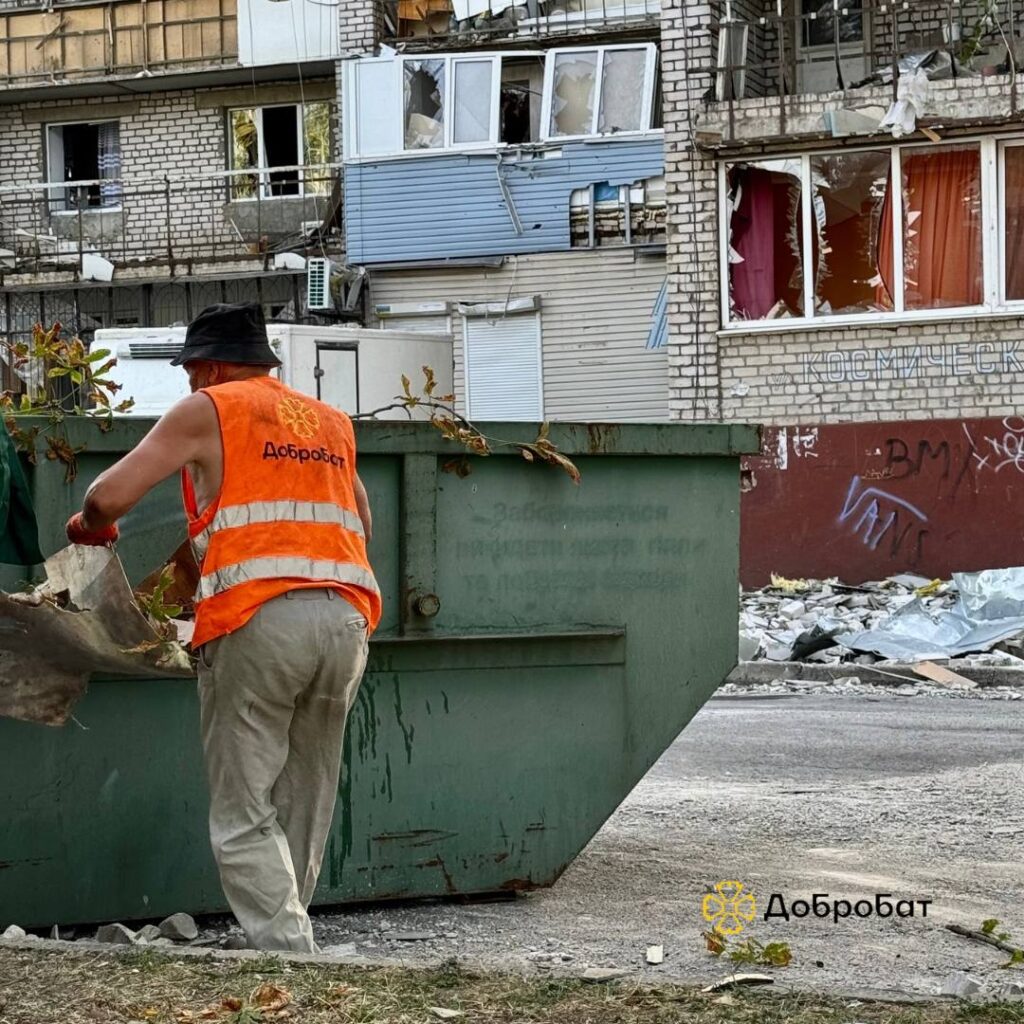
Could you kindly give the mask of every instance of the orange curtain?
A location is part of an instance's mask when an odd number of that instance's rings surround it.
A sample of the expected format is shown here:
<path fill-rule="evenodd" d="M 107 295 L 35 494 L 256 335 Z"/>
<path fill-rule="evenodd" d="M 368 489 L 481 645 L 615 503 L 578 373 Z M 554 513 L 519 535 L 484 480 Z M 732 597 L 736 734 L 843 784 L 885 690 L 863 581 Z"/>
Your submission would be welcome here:
<path fill-rule="evenodd" d="M 907 151 L 902 161 L 904 184 L 904 303 L 906 309 L 925 309 L 978 304 L 982 301 L 980 179 L 980 155 L 977 147 L 936 151 Z M 893 297 L 893 256 L 891 190 L 887 187 L 880 218 L 877 251 L 877 264 L 880 280 L 878 301 Z"/>

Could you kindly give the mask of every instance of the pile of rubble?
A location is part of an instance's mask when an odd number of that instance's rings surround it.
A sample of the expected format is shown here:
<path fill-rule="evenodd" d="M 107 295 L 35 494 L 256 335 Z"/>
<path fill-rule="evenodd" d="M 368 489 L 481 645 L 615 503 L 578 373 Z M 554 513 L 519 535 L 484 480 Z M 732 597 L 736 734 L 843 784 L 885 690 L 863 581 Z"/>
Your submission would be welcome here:
<path fill-rule="evenodd" d="M 226 948 L 245 948 L 245 943 L 237 929 L 226 935 L 213 932 L 201 934 L 194 919 L 187 913 L 174 913 L 157 924 L 145 924 L 139 930 L 134 930 L 121 923 L 104 924 L 83 934 L 82 929 L 61 928 L 55 924 L 49 933 L 49 939 L 104 943 L 113 945 L 167 947 L 183 945 L 194 946 L 218 946 Z M 0 939 L 14 941 L 44 939 L 43 933 L 28 932 L 16 924 L 10 924 L 0 935 Z"/>
<path fill-rule="evenodd" d="M 940 659 L 966 666 L 989 665 L 1024 668 L 1024 569 L 1010 569 L 958 575 L 948 582 L 907 574 L 856 586 L 846 585 L 834 579 L 823 581 L 791 580 L 773 576 L 771 585 L 742 595 L 739 628 L 739 661 L 807 662 L 828 665 L 866 665 Z"/>

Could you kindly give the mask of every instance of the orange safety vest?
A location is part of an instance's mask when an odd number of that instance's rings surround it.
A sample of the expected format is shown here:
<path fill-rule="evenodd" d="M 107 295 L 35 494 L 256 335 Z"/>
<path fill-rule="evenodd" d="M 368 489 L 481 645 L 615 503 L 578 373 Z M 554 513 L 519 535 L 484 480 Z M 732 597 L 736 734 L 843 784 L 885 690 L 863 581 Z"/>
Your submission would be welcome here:
<path fill-rule="evenodd" d="M 352 421 L 343 413 L 287 387 L 270 376 L 202 389 L 217 407 L 223 451 L 223 478 L 219 494 L 200 514 L 187 468 L 182 471 L 182 485 L 189 535 L 201 575 L 196 597 L 196 616 L 193 648 L 241 628 L 265 602 L 291 590 L 327 586 L 340 592 L 366 619 L 372 632 L 381 616 L 381 595 L 369 563 L 354 491 L 356 455 Z"/>

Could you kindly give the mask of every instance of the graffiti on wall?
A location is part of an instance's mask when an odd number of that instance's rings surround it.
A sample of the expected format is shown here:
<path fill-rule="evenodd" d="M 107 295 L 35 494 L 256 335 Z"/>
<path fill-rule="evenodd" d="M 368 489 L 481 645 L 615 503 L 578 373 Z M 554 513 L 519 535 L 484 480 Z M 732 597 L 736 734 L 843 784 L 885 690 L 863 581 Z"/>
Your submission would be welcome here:
<path fill-rule="evenodd" d="M 750 480 L 741 497 L 741 577 L 744 587 L 764 586 L 774 573 L 793 578 L 838 578 L 852 584 L 905 572 L 946 578 L 953 572 L 1024 564 L 1024 411 L 1019 415 L 991 418 L 807 425 L 766 428 L 763 455 L 742 462 Z"/>

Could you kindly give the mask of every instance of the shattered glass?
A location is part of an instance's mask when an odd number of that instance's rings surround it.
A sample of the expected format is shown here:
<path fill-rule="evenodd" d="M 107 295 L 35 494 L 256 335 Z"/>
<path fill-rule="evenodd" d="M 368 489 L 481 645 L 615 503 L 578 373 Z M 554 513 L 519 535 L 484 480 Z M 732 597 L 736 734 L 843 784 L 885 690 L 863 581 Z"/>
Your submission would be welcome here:
<path fill-rule="evenodd" d="M 237 170 L 259 167 L 259 143 L 255 109 L 240 109 L 231 111 L 232 146 L 231 159 L 231 170 Z M 254 175 L 237 175 L 232 177 L 231 195 L 233 199 L 255 198 L 259 178 Z"/>
<path fill-rule="evenodd" d="M 598 130 L 600 134 L 638 130 L 646 127 L 642 122 L 645 76 L 647 55 L 645 50 L 607 50 L 604 57 Z"/>
<path fill-rule="evenodd" d="M 405 60 L 404 71 L 405 149 L 442 149 L 444 145 L 445 68 L 445 61 L 436 59 Z"/>
<path fill-rule="evenodd" d="M 593 126 L 598 56 L 598 51 L 578 51 L 580 52 L 558 54 L 555 59 L 551 107 L 551 119 L 550 132 L 551 136 L 574 136 L 592 134 Z"/>
<path fill-rule="evenodd" d="M 815 313 L 820 315 L 837 314 L 845 315 L 893 309 L 891 300 L 881 285 L 875 255 L 877 230 L 887 189 L 891 157 L 886 150 L 811 156 L 815 299 Z"/>
<path fill-rule="evenodd" d="M 454 66 L 454 105 L 453 142 L 458 144 L 488 142 L 491 137 L 492 84 L 493 65 L 490 60 L 480 61 L 458 61 Z"/>

